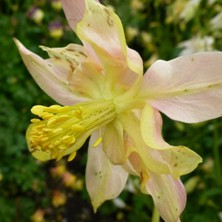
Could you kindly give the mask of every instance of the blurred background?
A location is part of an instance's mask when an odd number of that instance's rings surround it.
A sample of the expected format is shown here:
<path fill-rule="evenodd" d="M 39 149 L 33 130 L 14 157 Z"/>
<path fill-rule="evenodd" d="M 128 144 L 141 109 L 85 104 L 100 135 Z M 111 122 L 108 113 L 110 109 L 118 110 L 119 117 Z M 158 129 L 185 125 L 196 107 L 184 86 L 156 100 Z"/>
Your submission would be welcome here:
<path fill-rule="evenodd" d="M 69 28 L 62 10 L 60 0 L 0 0 L 0 7 L 0 222 L 101 222 L 117 221 L 122 222 L 151 222 L 153 207 L 151 198 L 142 194 L 139 189 L 139 182 L 137 178 L 130 178 L 125 190 L 117 200 L 105 202 L 99 209 L 98 213 L 94 215 L 85 186 L 84 175 L 85 171 L 87 142 L 79 152 L 75 160 L 69 163 L 65 160 L 42 163 L 34 159 L 28 151 L 25 139 L 25 133 L 31 118 L 30 109 L 33 105 L 40 104 L 48 106 L 55 103 L 40 90 L 28 73 L 11 38 L 16 37 L 29 49 L 46 58 L 46 54 L 39 49 L 37 45 L 45 45 L 51 47 L 62 47 L 70 43 L 76 43 L 80 42 Z M 103 4 L 108 5 L 119 15 L 123 23 L 128 44 L 132 48 L 136 49 L 141 55 L 144 61 L 144 71 L 156 60 L 160 58 L 167 60 L 186 54 L 202 51 L 222 50 L 222 0 L 211 0 L 103 0 Z M 188 195 L 188 201 L 187 206 L 181 218 L 185 222 L 222 222 L 222 150 L 222 118 L 199 124 L 190 125 L 172 121 L 165 117 L 163 133 L 166 140 L 172 144 L 182 144 L 188 146 L 203 157 L 203 162 L 194 172 L 181 178 L 186 185 Z"/>

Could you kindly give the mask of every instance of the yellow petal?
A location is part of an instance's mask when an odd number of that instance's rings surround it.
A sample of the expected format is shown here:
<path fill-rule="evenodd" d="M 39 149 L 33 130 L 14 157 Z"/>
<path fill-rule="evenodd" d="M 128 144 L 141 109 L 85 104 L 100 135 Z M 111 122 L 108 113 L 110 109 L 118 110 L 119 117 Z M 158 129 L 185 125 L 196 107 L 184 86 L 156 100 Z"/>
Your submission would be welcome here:
<path fill-rule="evenodd" d="M 196 168 L 199 163 L 202 162 L 202 158 L 197 154 L 191 150 L 184 146 L 173 146 L 165 142 L 162 136 L 162 120 L 161 116 L 159 112 L 148 105 L 146 105 L 142 112 L 140 123 L 141 134 L 143 139 L 147 146 L 158 151 L 159 149 L 162 158 L 170 163 L 170 168 L 174 176 L 187 174 Z"/>
<path fill-rule="evenodd" d="M 87 42 L 92 47 L 95 49 L 102 50 L 102 51 L 114 56 L 118 60 L 122 61 L 126 54 L 127 49 L 126 48 L 126 43 L 123 28 L 120 20 L 116 14 L 110 9 L 106 7 L 95 1 L 89 0 L 85 0 L 85 12 L 83 17 L 81 21 L 77 24 L 77 28 L 76 32 L 77 34 L 83 42 Z"/>
<path fill-rule="evenodd" d="M 121 117 L 124 129 L 127 133 L 131 139 L 132 147 L 132 153 L 130 157 L 131 164 L 137 169 L 138 173 L 145 171 L 151 171 L 160 174 L 170 174 L 176 177 L 189 173 L 197 167 L 197 166 L 202 160 L 200 156 L 191 150 L 183 146 L 172 146 L 166 143 L 169 146 L 165 146 L 164 149 L 157 149 L 159 140 L 158 139 L 161 136 L 158 136 L 156 141 L 152 137 L 155 147 L 147 146 L 147 145 L 141 135 L 139 127 L 139 120 L 137 117 L 129 116 L 125 115 L 122 119 Z"/>
<path fill-rule="evenodd" d="M 82 41 L 88 52 L 94 59 L 101 63 L 104 69 L 104 72 L 108 86 L 105 85 L 105 88 L 110 87 L 112 91 L 118 91 L 120 87 L 116 87 L 116 82 L 120 82 L 124 90 L 135 83 L 142 75 L 143 70 L 142 61 L 138 53 L 131 49 L 127 48 L 125 37 L 123 29 L 122 24 L 118 16 L 110 9 L 106 7 L 95 1 L 89 0 L 85 0 L 85 13 L 81 21 L 77 25 L 76 33 Z M 118 93 L 121 94 L 122 90 Z"/>
<path fill-rule="evenodd" d="M 104 127 L 103 142 L 103 149 L 106 154 L 110 160 L 113 164 L 117 164 L 121 165 L 122 164 L 126 161 L 127 157 L 125 149 L 123 142 L 123 128 L 121 123 L 117 120 L 114 121 Z"/>
<path fill-rule="evenodd" d="M 146 104 L 142 112 L 140 123 L 140 128 L 142 137 L 144 141 L 147 145 L 148 146 L 154 149 L 160 149 L 158 150 L 169 149 L 171 146 L 167 143 L 166 143 L 162 137 L 162 119 L 160 114 L 157 110 L 153 109 L 150 105 Z"/>

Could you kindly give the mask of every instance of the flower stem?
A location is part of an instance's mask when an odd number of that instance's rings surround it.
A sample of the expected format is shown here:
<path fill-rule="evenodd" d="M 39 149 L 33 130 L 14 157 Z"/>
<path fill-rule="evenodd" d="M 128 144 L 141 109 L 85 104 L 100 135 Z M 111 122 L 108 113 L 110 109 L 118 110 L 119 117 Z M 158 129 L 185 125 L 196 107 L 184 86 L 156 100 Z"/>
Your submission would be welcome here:
<path fill-rule="evenodd" d="M 160 216 L 158 211 L 156 207 L 155 206 L 153 210 L 151 222 L 159 222 L 160 220 Z"/>
<path fill-rule="evenodd" d="M 214 162 L 215 174 L 217 183 L 221 183 L 221 176 L 222 178 L 221 169 L 221 162 L 220 158 L 219 143 L 219 138 L 217 122 L 215 120 L 214 125 L 214 133 L 213 131 L 214 137 L 214 144 L 213 148 L 214 156 Z"/>

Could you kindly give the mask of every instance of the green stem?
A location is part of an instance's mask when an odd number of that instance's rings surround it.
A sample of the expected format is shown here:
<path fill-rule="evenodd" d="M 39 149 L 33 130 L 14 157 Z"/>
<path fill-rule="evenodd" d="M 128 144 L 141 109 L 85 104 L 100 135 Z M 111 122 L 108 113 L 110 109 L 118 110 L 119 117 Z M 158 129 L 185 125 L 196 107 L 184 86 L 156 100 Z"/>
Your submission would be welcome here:
<path fill-rule="evenodd" d="M 218 127 L 216 121 L 214 123 L 214 133 L 213 131 L 214 137 L 214 144 L 213 148 L 214 158 L 214 166 L 215 170 L 216 178 L 217 183 L 221 183 L 221 164 L 220 155 L 219 144 L 219 140 Z"/>
<path fill-rule="evenodd" d="M 158 211 L 156 207 L 155 208 L 155 205 L 153 210 L 151 222 L 159 222 L 160 220 L 160 216 Z"/>

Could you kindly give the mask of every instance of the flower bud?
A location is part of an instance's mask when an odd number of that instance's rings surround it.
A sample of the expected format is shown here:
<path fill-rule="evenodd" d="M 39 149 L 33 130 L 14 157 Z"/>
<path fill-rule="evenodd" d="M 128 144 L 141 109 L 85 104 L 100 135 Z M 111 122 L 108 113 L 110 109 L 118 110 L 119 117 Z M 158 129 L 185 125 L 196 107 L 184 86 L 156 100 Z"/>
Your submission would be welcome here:
<path fill-rule="evenodd" d="M 44 17 L 44 12 L 39 8 L 35 6 L 31 7 L 28 11 L 27 16 L 33 21 L 37 24 L 40 24 L 42 21 Z"/>
<path fill-rule="evenodd" d="M 52 38 L 56 39 L 60 39 L 63 35 L 63 29 L 62 24 L 58 21 L 53 21 L 55 22 L 51 22 L 48 27 L 49 29 L 49 34 Z"/>
<path fill-rule="evenodd" d="M 61 0 L 51 0 L 51 4 L 52 8 L 58 11 L 60 11 L 62 9 L 62 5 Z"/>

